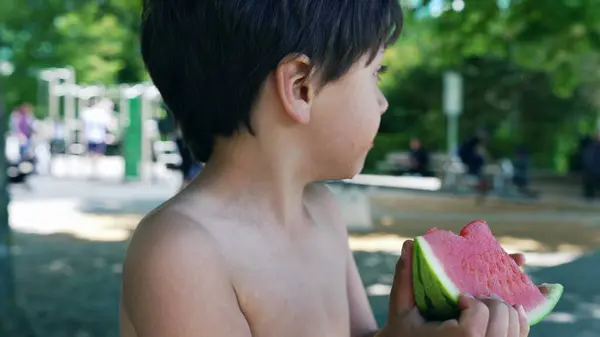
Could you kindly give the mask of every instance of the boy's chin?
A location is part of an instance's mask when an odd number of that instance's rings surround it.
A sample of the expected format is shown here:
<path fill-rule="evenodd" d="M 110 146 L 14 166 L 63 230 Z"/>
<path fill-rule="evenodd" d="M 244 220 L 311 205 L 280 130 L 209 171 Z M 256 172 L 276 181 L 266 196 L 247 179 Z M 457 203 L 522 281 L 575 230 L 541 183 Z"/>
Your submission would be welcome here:
<path fill-rule="evenodd" d="M 345 167 L 340 169 L 335 172 L 329 172 L 328 177 L 321 180 L 345 180 L 354 178 L 362 172 L 364 165 L 364 160 L 354 165 Z"/>

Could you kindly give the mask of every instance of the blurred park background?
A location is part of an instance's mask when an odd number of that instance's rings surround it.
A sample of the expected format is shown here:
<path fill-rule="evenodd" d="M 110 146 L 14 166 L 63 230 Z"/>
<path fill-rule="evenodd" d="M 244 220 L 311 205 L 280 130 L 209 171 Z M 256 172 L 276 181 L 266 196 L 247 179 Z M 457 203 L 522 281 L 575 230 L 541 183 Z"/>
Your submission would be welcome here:
<path fill-rule="evenodd" d="M 329 183 L 341 202 L 351 233 L 350 242 L 379 323 L 384 320 L 392 274 L 403 240 L 422 234 L 430 227 L 458 230 L 471 219 L 486 219 L 508 252 L 525 252 L 529 262 L 527 270 L 537 282 L 561 282 L 567 290 L 553 315 L 532 329 L 532 336 L 600 337 L 600 254 L 600 202 L 596 201 L 600 165 L 600 83 L 600 2 L 593 0 L 402 0 L 406 15 L 402 39 L 388 50 L 385 62 L 389 69 L 380 82 L 390 103 L 363 174 L 350 181 Z M 178 191 L 183 178 L 180 172 L 184 155 L 177 147 L 178 135 L 145 71 L 139 53 L 140 0 L 1 0 L 0 5 L 0 106 L 3 128 L 0 146 L 6 148 L 0 183 L 0 336 L 109 337 L 118 336 L 117 315 L 121 266 L 129 236 L 142 216 Z"/>

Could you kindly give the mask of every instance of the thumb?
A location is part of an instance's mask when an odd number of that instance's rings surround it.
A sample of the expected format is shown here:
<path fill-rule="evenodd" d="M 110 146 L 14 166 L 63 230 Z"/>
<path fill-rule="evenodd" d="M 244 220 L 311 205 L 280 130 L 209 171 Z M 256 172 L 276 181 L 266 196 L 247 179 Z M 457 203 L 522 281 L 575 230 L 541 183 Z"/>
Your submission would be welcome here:
<path fill-rule="evenodd" d="M 406 240 L 403 246 L 401 257 L 397 263 L 389 303 L 389 313 L 390 317 L 398 315 L 402 315 L 415 307 L 412 279 L 412 262 L 413 240 Z"/>

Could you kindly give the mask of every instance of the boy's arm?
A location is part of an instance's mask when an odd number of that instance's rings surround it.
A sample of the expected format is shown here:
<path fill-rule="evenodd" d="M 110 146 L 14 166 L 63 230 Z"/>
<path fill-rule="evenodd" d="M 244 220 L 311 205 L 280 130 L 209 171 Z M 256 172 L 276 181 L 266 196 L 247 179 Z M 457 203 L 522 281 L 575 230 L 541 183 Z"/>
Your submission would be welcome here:
<path fill-rule="evenodd" d="M 375 335 L 378 329 L 377 323 L 375 319 L 361 278 L 352 252 L 349 246 L 348 239 L 348 230 L 341 213 L 340 205 L 330 189 L 325 184 L 319 183 L 311 185 L 311 191 L 317 202 L 320 207 L 324 207 L 325 212 L 327 212 L 326 219 L 334 225 L 340 234 L 340 239 L 343 240 L 348 252 L 346 263 L 347 275 L 346 279 L 347 287 L 347 292 L 350 314 L 350 319 L 351 337 L 371 337 Z"/>
<path fill-rule="evenodd" d="M 195 227 L 182 225 L 184 220 L 171 217 L 168 226 L 156 226 L 152 223 L 142 224 L 147 228 L 141 228 L 132 242 L 124 268 L 123 281 L 123 303 L 125 312 L 131 321 L 138 337 L 162 337 L 167 336 L 196 337 L 200 336 L 223 337 L 251 337 L 250 328 L 240 308 L 223 259 L 207 233 Z"/>

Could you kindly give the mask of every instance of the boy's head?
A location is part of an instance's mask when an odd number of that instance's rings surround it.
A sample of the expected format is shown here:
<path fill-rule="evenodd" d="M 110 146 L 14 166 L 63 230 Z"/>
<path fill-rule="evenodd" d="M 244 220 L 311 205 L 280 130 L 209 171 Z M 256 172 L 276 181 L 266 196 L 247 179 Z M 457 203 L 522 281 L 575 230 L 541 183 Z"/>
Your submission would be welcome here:
<path fill-rule="evenodd" d="M 318 162 L 331 168 L 332 175 L 356 174 L 370 147 L 378 128 L 381 114 L 388 106 L 377 86 L 383 48 L 398 37 L 402 22 L 402 13 L 397 0 L 145 0 L 142 29 L 142 55 L 151 76 L 170 111 L 181 127 L 184 137 L 196 159 L 206 162 L 213 152 L 215 143 L 241 133 L 258 137 L 269 137 L 281 145 L 296 141 L 298 155 L 303 161 Z M 348 172 L 339 171 L 343 166 Z"/>

